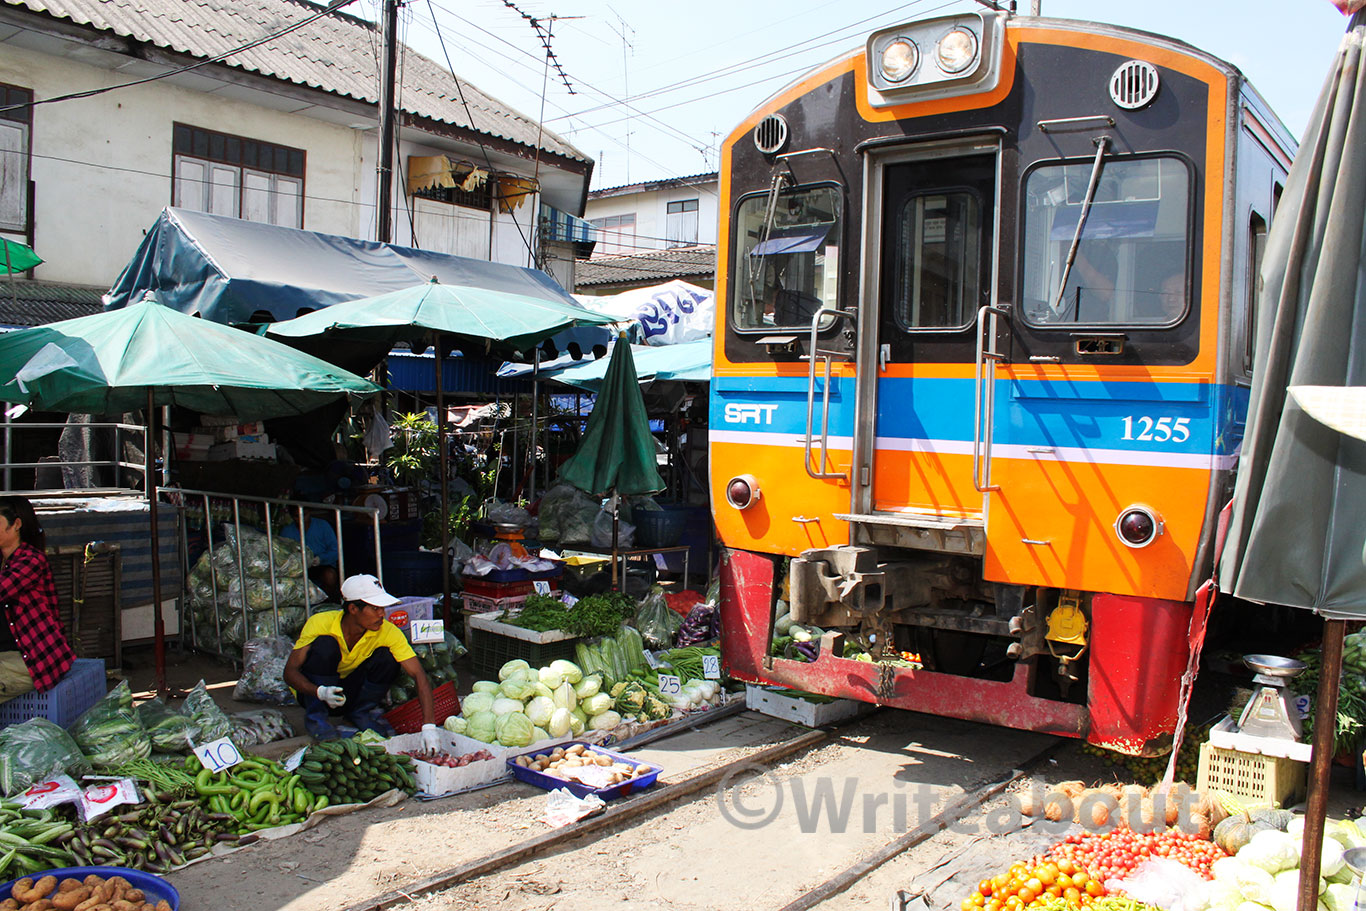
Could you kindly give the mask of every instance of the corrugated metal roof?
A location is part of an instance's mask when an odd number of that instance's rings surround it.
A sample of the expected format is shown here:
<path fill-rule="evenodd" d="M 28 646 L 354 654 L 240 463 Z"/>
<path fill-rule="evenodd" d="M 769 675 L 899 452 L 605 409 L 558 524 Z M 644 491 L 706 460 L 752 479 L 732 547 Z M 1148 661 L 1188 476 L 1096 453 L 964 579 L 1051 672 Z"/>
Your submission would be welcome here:
<path fill-rule="evenodd" d="M 625 283 L 658 282 L 674 278 L 693 276 L 713 276 L 715 272 L 716 245 L 706 245 L 613 256 L 602 256 L 577 261 L 575 271 L 576 286 L 583 287 Z"/>
<path fill-rule="evenodd" d="M 0 327 L 32 327 L 93 314 L 102 311 L 102 288 L 6 278 L 0 277 Z"/>
<path fill-rule="evenodd" d="M 318 12 L 321 7 L 301 0 L 31 0 L 0 0 L 4 5 L 19 7 L 194 57 L 210 58 L 257 39 Z M 283 36 L 229 58 L 223 65 L 371 103 L 378 104 L 377 28 L 372 24 L 348 15 L 332 13 Z M 406 112 L 578 160 L 591 160 L 562 138 L 462 79 L 458 88 L 447 69 L 408 48 L 401 61 L 400 105 Z"/>

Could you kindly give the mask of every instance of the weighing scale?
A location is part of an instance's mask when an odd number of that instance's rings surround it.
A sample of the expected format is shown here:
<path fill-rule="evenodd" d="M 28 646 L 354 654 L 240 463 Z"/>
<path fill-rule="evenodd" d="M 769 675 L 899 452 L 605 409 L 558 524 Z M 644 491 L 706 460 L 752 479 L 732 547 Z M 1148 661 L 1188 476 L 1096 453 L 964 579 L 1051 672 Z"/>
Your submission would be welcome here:
<path fill-rule="evenodd" d="M 1255 672 L 1254 683 L 1261 685 L 1249 701 L 1238 721 L 1239 732 L 1250 735 L 1299 742 L 1302 738 L 1302 727 L 1299 713 L 1294 704 L 1294 696 L 1286 688 L 1287 683 L 1308 668 L 1302 661 L 1269 655 L 1248 655 L 1243 658 L 1245 664 Z"/>

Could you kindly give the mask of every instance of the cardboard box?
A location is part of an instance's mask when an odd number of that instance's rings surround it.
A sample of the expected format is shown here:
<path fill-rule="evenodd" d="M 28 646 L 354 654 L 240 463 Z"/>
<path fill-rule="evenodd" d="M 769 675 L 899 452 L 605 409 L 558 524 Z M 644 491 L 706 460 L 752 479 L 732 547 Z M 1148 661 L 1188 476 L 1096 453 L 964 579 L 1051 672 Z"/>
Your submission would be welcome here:
<path fill-rule="evenodd" d="M 800 698 L 784 695 L 784 687 L 767 687 L 748 683 L 746 691 L 746 708 L 771 716 L 813 728 L 835 723 L 871 710 L 873 706 L 856 700 L 837 699 L 828 703 L 812 703 Z"/>
<path fill-rule="evenodd" d="M 228 442 L 216 444 L 208 449 L 208 460 L 213 461 L 236 459 L 260 459 L 274 461 L 277 455 L 276 450 L 276 444 L 265 442 L 249 442 L 240 439 Z"/>

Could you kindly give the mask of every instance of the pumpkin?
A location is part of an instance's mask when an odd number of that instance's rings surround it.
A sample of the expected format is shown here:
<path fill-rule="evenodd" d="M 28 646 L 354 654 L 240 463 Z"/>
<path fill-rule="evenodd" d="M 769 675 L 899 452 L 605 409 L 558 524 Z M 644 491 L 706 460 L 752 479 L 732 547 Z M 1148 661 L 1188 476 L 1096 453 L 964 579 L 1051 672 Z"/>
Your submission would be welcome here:
<path fill-rule="evenodd" d="M 1228 854 L 1234 855 L 1260 831 L 1274 831 L 1281 830 L 1285 824 L 1281 822 L 1280 811 L 1263 809 L 1244 810 L 1241 814 L 1230 816 L 1216 826 L 1213 833 L 1213 841 Z"/>

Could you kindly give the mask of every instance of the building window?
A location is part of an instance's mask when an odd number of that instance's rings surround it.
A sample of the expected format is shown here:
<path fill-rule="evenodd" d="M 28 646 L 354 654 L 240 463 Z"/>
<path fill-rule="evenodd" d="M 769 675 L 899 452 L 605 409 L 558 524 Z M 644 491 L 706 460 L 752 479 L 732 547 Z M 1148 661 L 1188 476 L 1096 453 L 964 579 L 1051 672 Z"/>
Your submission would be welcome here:
<path fill-rule="evenodd" d="M 493 181 L 486 179 L 467 191 L 460 186 L 450 187 L 429 187 L 416 189 L 412 194 L 419 198 L 477 209 L 486 212 L 492 209 L 492 193 Z"/>
<path fill-rule="evenodd" d="M 698 199 L 668 202 L 666 210 L 666 227 L 667 245 L 671 247 L 696 245 L 698 240 Z"/>
<path fill-rule="evenodd" d="M 214 214 L 236 217 L 251 221 L 300 228 L 302 223 L 305 151 L 176 123 L 174 127 L 173 205 Z"/>
<path fill-rule="evenodd" d="M 636 217 L 634 213 L 591 219 L 590 223 L 599 229 L 599 239 L 595 254 L 600 255 L 631 253 L 636 251 Z"/>
<path fill-rule="evenodd" d="M 27 231 L 28 213 L 30 145 L 31 117 L 33 94 L 30 90 L 0 83 L 0 230 Z"/>

